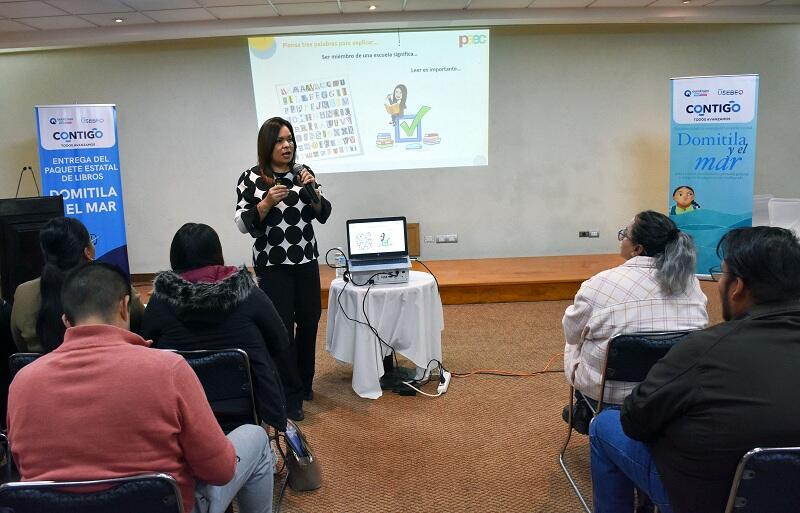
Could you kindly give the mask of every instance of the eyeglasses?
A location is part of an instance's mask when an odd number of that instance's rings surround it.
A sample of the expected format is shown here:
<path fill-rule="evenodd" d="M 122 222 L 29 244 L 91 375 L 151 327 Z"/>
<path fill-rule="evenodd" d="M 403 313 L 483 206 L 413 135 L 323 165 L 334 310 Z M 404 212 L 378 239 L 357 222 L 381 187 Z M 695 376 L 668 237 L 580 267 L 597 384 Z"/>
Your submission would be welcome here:
<path fill-rule="evenodd" d="M 724 274 L 730 274 L 730 271 L 723 271 L 720 266 L 714 266 L 709 269 L 709 274 L 712 280 L 715 282 L 719 282 Z"/>
<path fill-rule="evenodd" d="M 620 242 L 627 238 L 629 238 L 629 236 L 627 232 L 627 227 L 619 230 L 617 235 L 618 239 Z"/>

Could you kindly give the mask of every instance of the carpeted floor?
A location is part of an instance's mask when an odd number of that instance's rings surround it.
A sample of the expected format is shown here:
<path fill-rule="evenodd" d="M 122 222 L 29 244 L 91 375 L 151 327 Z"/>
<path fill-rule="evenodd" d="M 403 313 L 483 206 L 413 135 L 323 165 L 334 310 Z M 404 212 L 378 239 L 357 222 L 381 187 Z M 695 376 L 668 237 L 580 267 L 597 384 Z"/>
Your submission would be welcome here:
<path fill-rule="evenodd" d="M 361 399 L 350 389 L 351 367 L 338 363 L 324 351 L 325 312 L 319 329 L 315 399 L 305 405 L 306 419 L 300 423 L 323 468 L 323 487 L 317 491 L 298 493 L 287 490 L 281 510 L 287 512 L 493 512 L 578 512 L 581 508 L 558 465 L 557 456 L 566 433 L 560 412 L 567 399 L 568 390 L 561 372 L 528 377 L 473 376 L 454 379 L 446 395 L 433 399 L 421 396 L 403 397 L 389 392 L 377 400 Z M 561 318 L 570 301 L 444 306 L 445 324 L 442 341 L 445 367 L 456 372 L 487 368 L 529 372 L 541 370 L 555 354 L 552 368 L 561 370 L 563 342 Z M 591 498 L 587 437 L 576 435 L 568 451 L 568 460 L 589 500 Z M 720 322 L 715 284 L 702 285 L 708 297 L 712 323 Z M 435 392 L 436 384 L 430 383 L 428 391 Z"/>

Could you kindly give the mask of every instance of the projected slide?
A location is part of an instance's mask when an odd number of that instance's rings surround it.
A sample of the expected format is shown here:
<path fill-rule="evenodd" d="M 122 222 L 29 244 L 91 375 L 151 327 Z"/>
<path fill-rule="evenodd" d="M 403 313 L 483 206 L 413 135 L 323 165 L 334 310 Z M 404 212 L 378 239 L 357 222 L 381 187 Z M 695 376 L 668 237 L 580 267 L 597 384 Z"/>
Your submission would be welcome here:
<path fill-rule="evenodd" d="M 259 125 L 272 116 L 283 116 L 294 125 L 298 153 L 297 161 L 308 164 L 320 173 L 488 165 L 488 98 L 489 30 L 454 30 L 449 31 L 397 32 L 249 38 L 249 46 L 257 114 Z"/>

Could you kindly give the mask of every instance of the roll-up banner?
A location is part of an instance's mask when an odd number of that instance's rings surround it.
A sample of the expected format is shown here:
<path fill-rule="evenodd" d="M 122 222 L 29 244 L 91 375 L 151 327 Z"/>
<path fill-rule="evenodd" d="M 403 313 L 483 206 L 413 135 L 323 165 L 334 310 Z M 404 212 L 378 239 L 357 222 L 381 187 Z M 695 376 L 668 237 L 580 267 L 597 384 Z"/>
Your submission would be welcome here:
<path fill-rule="evenodd" d="M 697 248 L 697 275 L 708 275 L 710 268 L 721 264 L 716 252 L 717 243 L 730 229 L 752 225 L 753 193 L 755 166 L 758 85 L 759 75 L 729 75 L 723 76 L 672 78 L 669 210 L 670 216 L 679 228 L 694 237 Z"/>
<path fill-rule="evenodd" d="M 65 215 L 79 219 L 87 228 L 96 250 L 96 258 L 101 261 L 119 266 L 125 273 L 129 272 L 118 147 L 118 140 L 115 105 L 49 105 L 35 107 L 37 126 L 43 195 L 63 195 Z"/>

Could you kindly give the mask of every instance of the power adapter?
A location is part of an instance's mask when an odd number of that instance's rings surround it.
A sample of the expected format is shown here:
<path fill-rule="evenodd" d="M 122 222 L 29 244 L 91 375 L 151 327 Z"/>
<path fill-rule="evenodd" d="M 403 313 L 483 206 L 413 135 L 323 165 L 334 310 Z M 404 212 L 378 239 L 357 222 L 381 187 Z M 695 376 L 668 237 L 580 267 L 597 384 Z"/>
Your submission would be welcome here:
<path fill-rule="evenodd" d="M 405 386 L 405 387 L 394 391 L 397 393 L 401 396 L 416 396 L 417 392 L 413 389 L 409 387 Z"/>
<path fill-rule="evenodd" d="M 439 394 L 443 394 L 447 392 L 451 379 L 451 374 L 449 371 L 442 369 L 440 373 L 439 380 L 439 384 L 437 390 Z"/>

